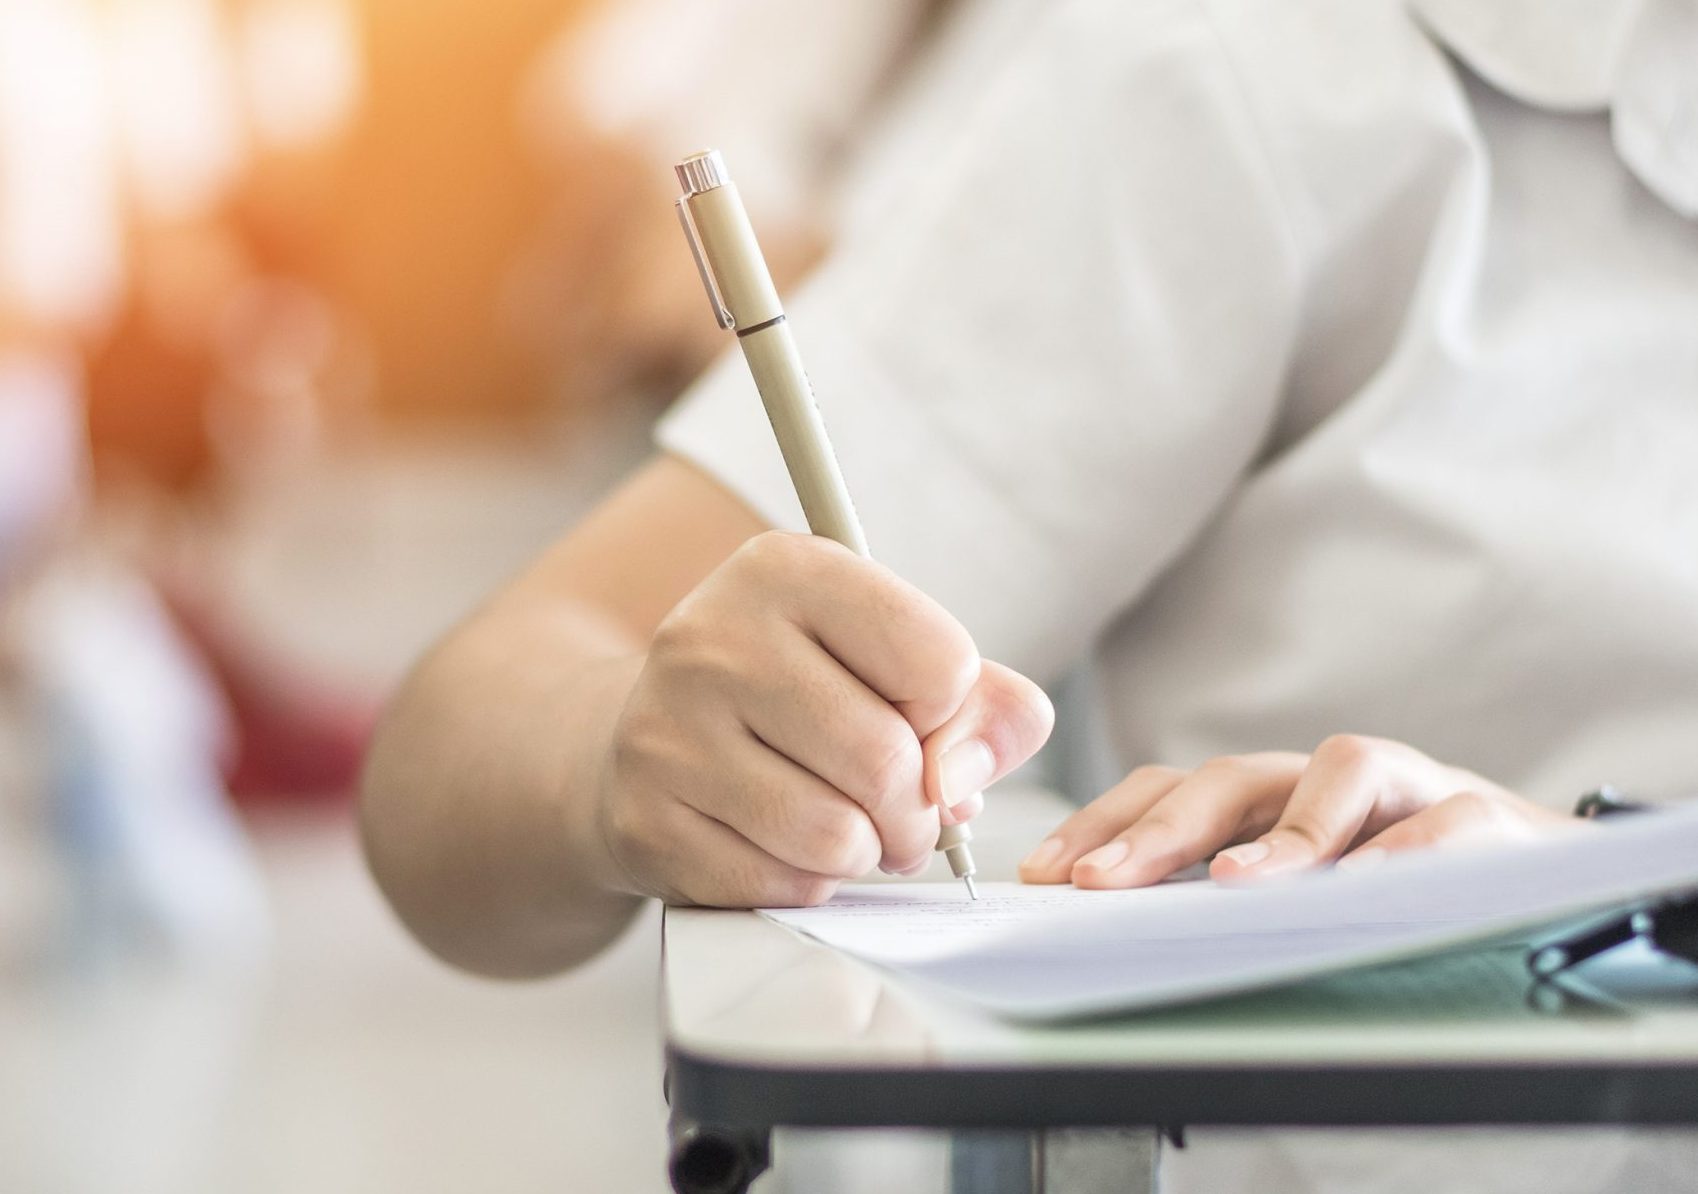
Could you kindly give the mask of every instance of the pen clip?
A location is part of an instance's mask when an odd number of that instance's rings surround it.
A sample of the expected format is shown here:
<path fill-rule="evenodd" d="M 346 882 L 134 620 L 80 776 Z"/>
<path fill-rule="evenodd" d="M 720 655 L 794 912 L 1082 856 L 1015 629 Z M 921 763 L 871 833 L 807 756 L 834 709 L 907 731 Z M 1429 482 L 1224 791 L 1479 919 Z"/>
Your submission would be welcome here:
<path fill-rule="evenodd" d="M 735 319 L 720 293 L 708 263 L 688 207 L 688 196 L 681 196 L 676 202 L 679 220 L 718 324 L 723 329 L 735 329 Z"/>

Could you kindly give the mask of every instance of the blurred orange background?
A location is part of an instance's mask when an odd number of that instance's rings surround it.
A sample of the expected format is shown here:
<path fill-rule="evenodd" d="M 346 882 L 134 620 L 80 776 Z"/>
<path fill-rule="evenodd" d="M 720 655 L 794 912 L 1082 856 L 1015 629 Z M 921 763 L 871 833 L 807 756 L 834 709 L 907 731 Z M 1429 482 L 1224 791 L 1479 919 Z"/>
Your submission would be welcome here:
<path fill-rule="evenodd" d="M 672 160 L 710 140 L 729 153 L 782 286 L 818 257 L 832 223 L 834 163 L 936 33 L 948 0 L 724 0 L 0 0 L 0 1041 L 0 1191 L 664 1190 L 653 918 L 586 970 L 521 991 L 449 973 L 403 936 L 364 875 L 351 806 L 365 744 L 386 691 L 437 636 L 559 534 L 647 451 L 651 421 L 721 344 L 673 213 Z"/>

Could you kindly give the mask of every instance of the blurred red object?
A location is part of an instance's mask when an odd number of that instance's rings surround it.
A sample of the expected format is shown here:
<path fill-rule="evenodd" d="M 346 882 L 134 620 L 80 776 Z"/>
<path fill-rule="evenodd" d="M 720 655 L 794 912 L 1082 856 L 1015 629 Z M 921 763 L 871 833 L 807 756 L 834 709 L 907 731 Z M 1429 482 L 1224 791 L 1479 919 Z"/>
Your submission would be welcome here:
<path fill-rule="evenodd" d="M 167 580 L 158 585 L 166 606 L 226 698 L 235 734 L 235 747 L 223 770 L 230 794 L 239 805 L 351 802 L 382 702 L 380 694 L 359 691 L 312 673 L 240 626 L 237 618 L 185 583 Z"/>

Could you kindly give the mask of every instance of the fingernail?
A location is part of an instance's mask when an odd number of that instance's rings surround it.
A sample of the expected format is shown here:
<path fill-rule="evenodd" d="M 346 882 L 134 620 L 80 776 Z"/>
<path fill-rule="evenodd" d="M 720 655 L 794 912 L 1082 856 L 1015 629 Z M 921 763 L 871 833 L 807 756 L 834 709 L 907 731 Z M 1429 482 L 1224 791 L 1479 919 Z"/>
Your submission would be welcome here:
<path fill-rule="evenodd" d="M 1268 858 L 1272 851 L 1270 844 L 1265 841 L 1258 840 L 1235 846 L 1221 852 L 1218 856 L 1245 868 L 1253 867 Z"/>
<path fill-rule="evenodd" d="M 1378 865 L 1384 861 L 1388 852 L 1382 847 L 1367 847 L 1339 859 L 1335 865 L 1340 869 L 1349 872 L 1369 869 Z"/>
<path fill-rule="evenodd" d="M 985 742 L 975 738 L 970 738 L 956 744 L 945 751 L 939 759 L 938 766 L 940 793 L 944 803 L 952 807 L 969 797 L 982 791 L 995 772 L 995 759 Z"/>
<path fill-rule="evenodd" d="M 1039 844 L 1021 863 L 1022 869 L 1045 870 L 1059 859 L 1065 848 L 1065 844 L 1061 839 L 1052 837 Z"/>
<path fill-rule="evenodd" d="M 1075 865 L 1086 866 L 1100 870 L 1110 870 L 1127 858 L 1130 852 L 1130 847 L 1126 842 L 1115 840 L 1083 856 Z"/>

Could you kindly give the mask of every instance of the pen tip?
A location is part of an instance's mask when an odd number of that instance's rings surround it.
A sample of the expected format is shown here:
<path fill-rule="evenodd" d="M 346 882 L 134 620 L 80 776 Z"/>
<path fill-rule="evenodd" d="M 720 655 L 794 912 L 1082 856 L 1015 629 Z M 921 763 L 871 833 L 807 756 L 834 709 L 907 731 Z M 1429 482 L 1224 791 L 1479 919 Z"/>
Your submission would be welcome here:
<path fill-rule="evenodd" d="M 977 901 L 979 898 L 972 876 L 964 876 L 963 880 L 970 897 L 973 901 Z"/>

